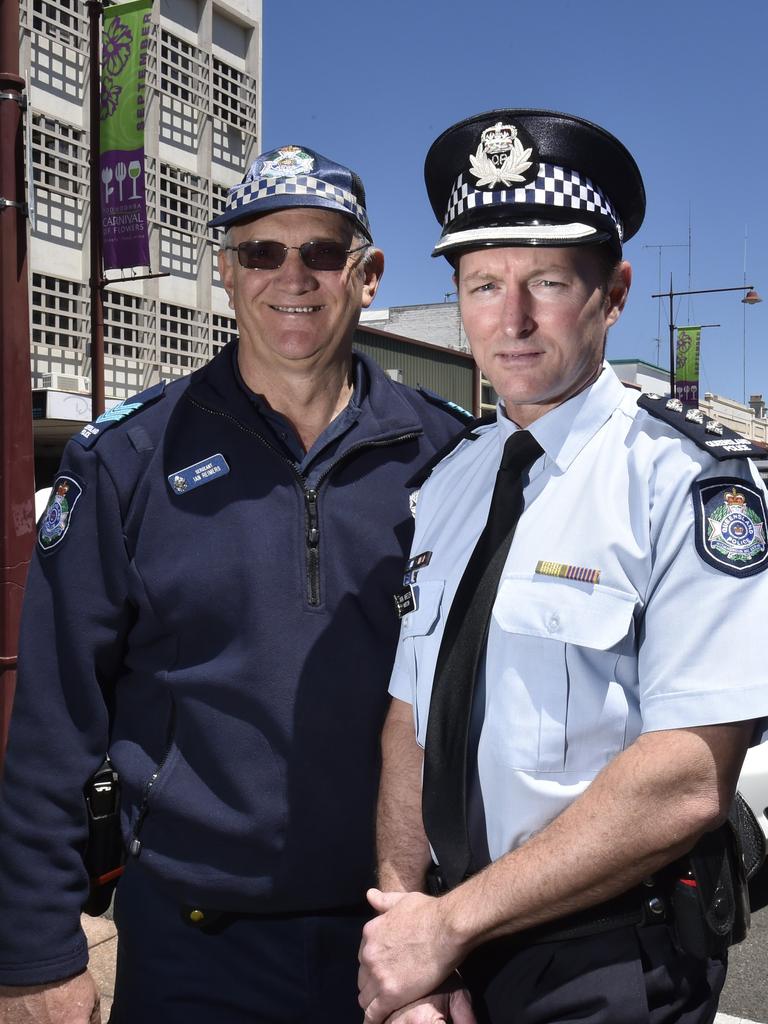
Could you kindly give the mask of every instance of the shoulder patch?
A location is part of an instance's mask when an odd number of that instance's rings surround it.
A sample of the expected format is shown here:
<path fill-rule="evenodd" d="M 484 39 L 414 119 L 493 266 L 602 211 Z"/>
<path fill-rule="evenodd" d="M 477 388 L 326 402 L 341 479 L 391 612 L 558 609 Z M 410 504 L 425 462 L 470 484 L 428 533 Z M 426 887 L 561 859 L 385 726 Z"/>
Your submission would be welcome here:
<path fill-rule="evenodd" d="M 431 474 L 435 467 L 445 458 L 464 440 L 476 440 L 477 436 L 474 432 L 478 428 L 492 424 L 496 422 L 496 413 L 480 418 L 474 419 L 438 450 L 434 454 L 419 471 L 407 481 L 405 486 L 412 489 L 421 487 Z"/>
<path fill-rule="evenodd" d="M 724 477 L 698 481 L 694 484 L 692 492 L 694 504 L 696 531 L 695 542 L 698 553 L 706 563 L 727 574 L 745 577 L 763 571 L 768 563 L 768 541 L 766 537 L 766 525 L 768 518 L 765 496 L 762 490 L 740 478 Z"/>
<path fill-rule="evenodd" d="M 471 413 L 459 405 L 445 398 L 434 392 L 419 385 L 416 390 L 430 403 L 452 414 L 464 424 L 475 419 L 472 413 Z"/>
<path fill-rule="evenodd" d="M 766 457 L 766 450 L 752 443 L 749 439 L 712 419 L 696 407 L 686 411 L 679 400 L 652 394 L 643 394 L 638 399 L 638 406 L 653 416 L 662 420 L 673 427 L 719 461 L 735 458 L 750 457 Z"/>
<path fill-rule="evenodd" d="M 38 531 L 38 546 L 44 553 L 56 547 L 64 538 L 70 527 L 75 507 L 83 491 L 82 485 L 71 476 L 63 474 L 55 479 L 47 506 L 40 520 Z"/>
<path fill-rule="evenodd" d="M 157 384 L 105 411 L 94 421 L 86 425 L 73 439 L 87 449 L 92 447 L 105 431 L 113 427 L 118 423 L 142 409 L 147 407 L 163 397 L 166 387 L 166 381 L 162 381 Z"/>

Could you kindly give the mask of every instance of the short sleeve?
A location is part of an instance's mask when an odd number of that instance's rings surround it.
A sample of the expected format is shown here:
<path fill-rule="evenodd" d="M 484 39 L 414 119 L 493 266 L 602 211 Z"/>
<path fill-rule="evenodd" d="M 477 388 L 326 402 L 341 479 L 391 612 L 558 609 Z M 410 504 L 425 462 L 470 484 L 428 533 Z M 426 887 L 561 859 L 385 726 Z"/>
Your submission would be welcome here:
<path fill-rule="evenodd" d="M 638 667 L 643 731 L 701 726 L 754 719 L 758 738 L 766 723 L 758 721 L 768 715 L 768 687 L 760 637 L 765 628 L 765 613 L 768 606 L 768 571 L 762 568 L 749 575 L 730 572 L 703 552 L 701 537 L 697 545 L 697 502 L 702 483 L 712 479 L 731 480 L 737 488 L 740 480 L 752 487 L 764 488 L 755 470 L 747 460 L 731 460 L 698 472 L 692 462 L 686 475 L 670 471 L 658 474 L 651 513 L 652 558 L 653 562 L 639 642 Z"/>

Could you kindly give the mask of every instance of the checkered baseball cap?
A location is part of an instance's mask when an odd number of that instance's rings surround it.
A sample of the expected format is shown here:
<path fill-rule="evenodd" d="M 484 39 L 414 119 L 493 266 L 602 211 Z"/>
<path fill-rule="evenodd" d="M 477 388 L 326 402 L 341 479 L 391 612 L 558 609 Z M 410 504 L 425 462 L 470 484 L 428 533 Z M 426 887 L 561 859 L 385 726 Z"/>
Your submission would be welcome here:
<path fill-rule="evenodd" d="M 371 231 L 367 215 L 364 187 L 359 177 L 351 170 L 306 147 L 289 145 L 262 154 L 255 159 L 241 182 L 229 189 L 224 211 L 209 222 L 209 227 L 226 227 L 255 215 L 290 207 L 315 207 L 335 210 L 349 216 L 366 237 L 372 242 Z"/>
<path fill-rule="evenodd" d="M 425 178 L 431 205 L 444 230 L 431 255 L 455 255 L 459 249 L 496 246 L 560 246 L 609 242 L 620 256 L 622 243 L 634 235 L 644 219 L 645 193 L 640 171 L 628 150 L 615 137 L 597 125 L 572 115 L 543 110 L 501 109 L 471 117 L 447 129 L 432 145 L 425 161 Z"/>

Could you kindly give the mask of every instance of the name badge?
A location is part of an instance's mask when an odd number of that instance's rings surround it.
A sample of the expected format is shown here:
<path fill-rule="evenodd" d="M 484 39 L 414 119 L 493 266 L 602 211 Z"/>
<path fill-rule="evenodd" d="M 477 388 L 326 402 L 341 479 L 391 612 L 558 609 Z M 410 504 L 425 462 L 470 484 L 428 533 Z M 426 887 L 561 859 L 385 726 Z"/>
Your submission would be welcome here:
<path fill-rule="evenodd" d="M 412 586 L 407 586 L 404 590 L 394 595 L 393 596 L 397 613 L 400 620 L 410 612 L 416 609 L 416 603 Z"/>
<path fill-rule="evenodd" d="M 170 487 L 173 493 L 181 495 L 220 478 L 230 473 L 230 468 L 222 454 L 218 453 L 202 460 L 190 466 L 170 474 L 167 478 Z"/>

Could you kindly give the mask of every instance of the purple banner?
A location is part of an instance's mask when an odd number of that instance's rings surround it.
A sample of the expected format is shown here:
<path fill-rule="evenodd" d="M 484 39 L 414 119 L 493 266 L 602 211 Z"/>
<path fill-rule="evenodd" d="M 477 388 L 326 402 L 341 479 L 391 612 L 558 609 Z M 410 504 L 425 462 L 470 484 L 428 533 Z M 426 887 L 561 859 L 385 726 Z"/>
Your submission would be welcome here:
<path fill-rule="evenodd" d="M 701 326 L 687 326 L 678 328 L 676 355 L 675 396 L 687 407 L 697 407 L 699 403 L 699 371 Z"/>
<path fill-rule="evenodd" d="M 135 0 L 105 9 L 102 40 L 101 101 L 101 151 L 100 174 L 103 258 L 105 270 L 150 266 L 144 158 L 145 94 L 146 61 L 151 29 L 151 0 Z"/>

